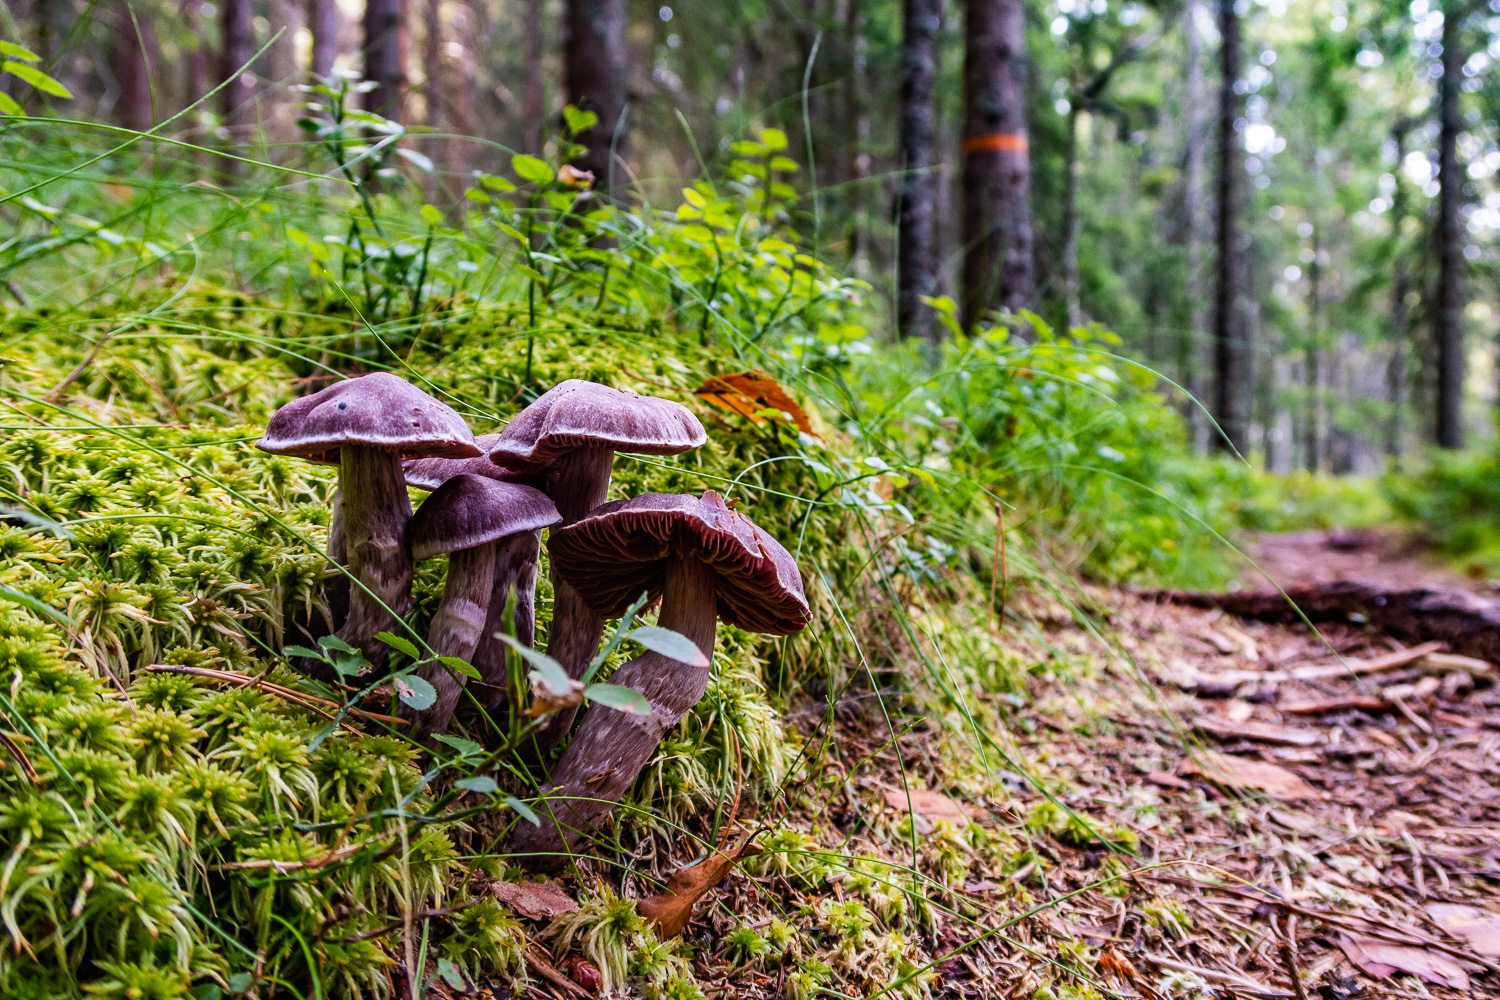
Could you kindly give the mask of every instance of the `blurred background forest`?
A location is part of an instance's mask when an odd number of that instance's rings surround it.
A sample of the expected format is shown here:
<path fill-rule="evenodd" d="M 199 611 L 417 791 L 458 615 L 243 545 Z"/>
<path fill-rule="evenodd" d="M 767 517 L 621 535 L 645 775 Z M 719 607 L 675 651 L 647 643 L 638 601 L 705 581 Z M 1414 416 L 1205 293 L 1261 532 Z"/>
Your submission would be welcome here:
<path fill-rule="evenodd" d="M 1202 400 L 1225 430 L 1222 437 L 1177 393 L 1198 450 L 1233 444 L 1272 471 L 1379 472 L 1427 441 L 1453 448 L 1494 436 L 1499 340 L 1500 90 L 1490 62 L 1500 54 L 1500 2 L 1253 0 L 1217 6 L 1208 0 L 739 0 L 733 3 L 548 0 L 6 0 L 0 30 L 39 58 L 7 61 L 4 89 L 31 116 L 61 113 L 145 131 L 229 81 L 163 134 L 295 167 L 318 158 L 298 124 L 304 84 L 343 70 L 364 75 L 363 106 L 408 127 L 411 150 L 431 160 L 427 199 L 447 213 L 458 212 L 475 171 L 497 172 L 513 152 L 553 153 L 567 102 L 601 114 L 580 167 L 597 174 L 596 186 L 635 203 L 667 202 L 687 181 L 721 172 L 737 155 L 733 144 L 771 126 L 785 131 L 802 170 L 786 177 L 802 196 L 793 218 L 816 252 L 874 287 L 878 337 L 937 336 L 945 330 L 922 296 L 951 296 L 965 324 L 1001 308 L 1033 310 L 1059 330 L 1095 322 L 1123 337 L 1124 349 Z M 199 156 L 202 181 L 232 185 L 234 161 Z M 15 67 L 38 67 L 73 95 L 65 102 Z"/>

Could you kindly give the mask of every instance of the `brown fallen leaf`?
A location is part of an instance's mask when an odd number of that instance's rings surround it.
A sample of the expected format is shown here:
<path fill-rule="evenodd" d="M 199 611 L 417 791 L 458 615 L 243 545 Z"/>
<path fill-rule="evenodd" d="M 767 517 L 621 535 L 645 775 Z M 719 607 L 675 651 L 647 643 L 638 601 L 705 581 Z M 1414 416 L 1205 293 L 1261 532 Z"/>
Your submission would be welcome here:
<path fill-rule="evenodd" d="M 1432 919 L 1450 933 L 1466 941 L 1475 952 L 1481 955 L 1493 957 L 1500 956 L 1500 914 L 1473 906 L 1458 904 L 1429 904 L 1427 910 Z"/>
<path fill-rule="evenodd" d="M 1315 746 L 1324 743 L 1324 736 L 1319 731 L 1303 728 L 1292 728 L 1248 721 L 1236 722 L 1211 716 L 1204 716 L 1194 720 L 1194 726 L 1198 729 L 1214 735 L 1231 739 L 1246 739 L 1269 744 L 1292 746 Z"/>
<path fill-rule="evenodd" d="M 1351 962 L 1367 974 L 1378 979 L 1386 978 L 1398 971 L 1409 973 L 1429 982 L 1459 990 L 1469 990 L 1469 975 L 1452 958 L 1426 949 L 1388 943 L 1372 937 L 1341 935 L 1339 945 Z"/>
<path fill-rule="evenodd" d="M 591 994 L 567 977 L 550 963 L 535 948 L 527 948 L 524 952 L 524 958 L 528 966 L 542 978 L 571 995 L 586 1000 Z"/>
<path fill-rule="evenodd" d="M 785 414 L 787 420 L 806 433 L 813 434 L 810 418 L 778 382 L 765 373 L 757 370 L 709 378 L 694 392 L 700 399 L 727 411 L 741 415 L 755 423 L 764 423 L 766 418 L 760 411 L 771 410 Z"/>
<path fill-rule="evenodd" d="M 886 789 L 883 795 L 887 804 L 903 813 L 912 811 L 929 820 L 945 819 L 963 825 L 971 818 L 969 810 L 962 804 L 939 792 L 928 790 L 911 789 L 909 793 L 898 789 Z"/>
<path fill-rule="evenodd" d="M 580 906 L 556 885 L 539 882 L 514 883 L 503 881 L 497 881 L 490 884 L 490 891 L 499 901 L 505 904 L 518 914 L 529 919 L 540 920 L 549 920 L 560 915 L 576 911 Z"/>
<path fill-rule="evenodd" d="M 1181 766 L 1183 773 L 1194 774 L 1233 788 L 1261 791 L 1275 798 L 1298 799 L 1318 798 L 1319 794 L 1300 777 L 1286 768 L 1271 763 L 1234 756 L 1211 750 L 1204 750 L 1185 760 Z"/>
<path fill-rule="evenodd" d="M 670 875 L 662 892 L 641 900 L 637 907 L 638 912 L 655 925 L 660 939 L 666 940 L 681 934 L 691 916 L 693 905 L 708 891 L 722 882 L 737 861 L 764 853 L 761 847 L 748 842 L 732 852 L 716 851 L 699 863 L 678 870 Z"/>

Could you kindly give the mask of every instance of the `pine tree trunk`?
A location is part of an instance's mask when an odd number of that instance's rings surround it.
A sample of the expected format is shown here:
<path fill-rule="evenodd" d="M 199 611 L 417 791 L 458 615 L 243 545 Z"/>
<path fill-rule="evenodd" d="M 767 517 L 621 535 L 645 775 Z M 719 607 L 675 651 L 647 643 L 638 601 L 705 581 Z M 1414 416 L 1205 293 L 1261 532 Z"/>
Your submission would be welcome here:
<path fill-rule="evenodd" d="M 588 150 L 575 166 L 594 173 L 596 190 L 610 194 L 614 187 L 611 146 L 617 155 L 623 155 L 623 133 L 616 143 L 615 134 L 626 102 L 627 60 L 624 0 L 566 0 L 565 88 L 570 102 L 599 116 L 599 122 L 579 139 Z"/>
<path fill-rule="evenodd" d="M 544 19 L 544 0 L 524 0 L 523 40 L 524 56 L 524 84 L 522 106 L 522 115 L 524 126 L 524 149 L 529 154 L 540 155 L 543 149 L 545 118 L 545 80 L 543 66 L 545 50 Z"/>
<path fill-rule="evenodd" d="M 1252 387 L 1250 343 L 1242 299 L 1244 293 L 1243 268 L 1245 248 L 1241 245 L 1238 220 L 1243 174 L 1241 137 L 1235 122 L 1242 117 L 1243 100 L 1234 87 L 1241 75 L 1240 20 L 1234 9 L 1234 0 L 1220 0 L 1219 24 L 1222 42 L 1218 146 L 1217 267 L 1213 334 L 1215 387 L 1212 412 L 1221 429 L 1214 439 L 1215 447 L 1245 454 L 1248 444 Z"/>
<path fill-rule="evenodd" d="M 255 101 L 256 87 L 253 67 L 245 66 L 255 53 L 250 0 L 220 0 L 222 43 L 220 78 L 230 80 L 221 91 L 221 114 L 230 133 L 230 147 L 241 146 L 248 141 L 255 122 Z M 224 169 L 234 177 L 242 173 L 242 165 L 232 160 L 221 160 Z"/>
<path fill-rule="evenodd" d="M 1407 300 L 1411 288 L 1410 272 L 1401 236 L 1408 210 L 1406 189 L 1399 169 L 1394 171 L 1395 185 L 1392 195 L 1391 219 L 1392 235 L 1392 276 L 1390 322 L 1391 328 L 1391 352 L 1387 369 L 1387 401 L 1390 408 L 1385 435 L 1385 450 L 1387 455 L 1398 460 L 1403 453 L 1404 417 L 1407 376 L 1408 339 L 1411 334 Z M 1398 165 L 1404 162 L 1411 122 L 1404 119 L 1391 129 Z"/>
<path fill-rule="evenodd" d="M 902 336 L 935 339 L 942 331 L 920 299 L 937 295 L 936 204 L 940 179 L 936 157 L 937 119 L 935 88 L 937 65 L 937 33 L 941 24 L 942 0 L 905 0 L 903 7 L 902 73 L 900 91 L 900 146 L 902 174 L 898 230 L 898 328 Z"/>
<path fill-rule="evenodd" d="M 1462 128 L 1458 104 L 1461 69 L 1464 63 L 1459 43 L 1459 26 L 1464 5 L 1460 0 L 1446 0 L 1444 7 L 1442 74 L 1439 83 L 1439 110 L 1441 126 L 1439 144 L 1439 199 L 1436 234 L 1439 269 L 1437 299 L 1433 313 L 1435 325 L 1434 336 L 1437 352 L 1436 444 L 1447 449 L 1464 447 L 1462 412 L 1464 371 L 1463 342 L 1463 313 L 1464 229 L 1460 211 L 1464 177 L 1457 160 L 1456 139 Z"/>
<path fill-rule="evenodd" d="M 339 50 L 339 39 L 342 29 L 343 21 L 337 0 L 309 0 L 310 8 L 308 16 L 312 29 L 311 71 L 315 77 L 326 78 L 332 73 Z"/>
<path fill-rule="evenodd" d="M 120 92 L 114 104 L 114 118 L 122 126 L 140 131 L 149 130 L 153 118 L 151 79 L 148 58 L 150 24 L 147 18 L 133 18 L 130 10 L 122 4 L 115 12 L 115 23 L 111 25 L 110 38 L 111 69 Z"/>
<path fill-rule="evenodd" d="M 364 77 L 377 85 L 366 97 L 366 108 L 389 119 L 401 120 L 403 112 L 402 103 L 407 84 L 409 36 L 406 20 L 406 0 L 367 0 L 364 17 Z"/>
<path fill-rule="evenodd" d="M 1317 472 L 1322 468 L 1324 461 L 1325 428 L 1321 363 L 1321 266 L 1318 256 L 1321 249 L 1319 228 L 1314 221 L 1312 237 L 1313 260 L 1308 263 L 1308 319 L 1306 345 L 1307 370 L 1306 395 L 1307 422 L 1304 448 L 1305 466 L 1308 471 Z"/>
<path fill-rule="evenodd" d="M 1031 308 L 1034 303 L 1033 235 L 1030 206 L 1030 169 L 1026 109 L 1028 75 L 1025 42 L 1025 6 L 1023 0 L 966 0 L 965 107 L 963 205 L 964 278 L 962 321 L 968 328 L 994 310 Z"/>
<path fill-rule="evenodd" d="M 1063 252 L 1063 278 L 1066 324 L 1070 330 L 1082 324 L 1080 303 L 1080 278 L 1078 256 L 1079 219 L 1078 206 L 1078 137 L 1080 109 L 1075 102 L 1070 106 L 1066 121 L 1064 217 L 1063 222 L 1064 243 Z"/>
<path fill-rule="evenodd" d="M 1187 52 L 1186 81 L 1186 140 L 1184 182 L 1184 211 L 1187 229 L 1186 248 L 1188 263 L 1188 324 L 1179 353 L 1179 367 L 1185 377 L 1180 380 L 1195 400 L 1206 403 L 1208 379 L 1207 320 L 1205 285 L 1205 203 L 1204 196 L 1205 160 L 1205 90 L 1202 47 L 1197 22 L 1202 0 L 1187 0 L 1184 10 L 1184 30 Z M 1188 410 L 1191 435 L 1196 452 L 1206 451 L 1210 440 L 1208 423 L 1202 408 L 1191 404 Z"/>

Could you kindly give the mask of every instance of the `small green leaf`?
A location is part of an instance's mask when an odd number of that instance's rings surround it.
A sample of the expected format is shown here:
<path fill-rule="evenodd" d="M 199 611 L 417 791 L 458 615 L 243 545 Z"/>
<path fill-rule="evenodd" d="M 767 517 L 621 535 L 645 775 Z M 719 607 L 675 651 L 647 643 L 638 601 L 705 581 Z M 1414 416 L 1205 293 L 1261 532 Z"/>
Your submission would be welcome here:
<path fill-rule="evenodd" d="M 434 165 L 431 159 L 422 153 L 406 148 L 396 148 L 395 153 L 423 171 L 431 173 L 434 169 Z"/>
<path fill-rule="evenodd" d="M 317 641 L 318 645 L 326 650 L 336 650 L 347 653 L 358 653 L 359 651 L 343 639 L 336 636 L 331 635 L 320 637 Z"/>
<path fill-rule="evenodd" d="M 420 214 L 423 219 L 431 225 L 435 226 L 440 224 L 443 220 L 443 216 L 440 210 L 434 206 L 429 204 L 424 204 L 420 210 Z"/>
<path fill-rule="evenodd" d="M 504 799 L 505 804 L 534 826 L 541 826 L 541 819 L 534 810 L 530 808 L 527 804 L 512 796 L 506 795 Z"/>
<path fill-rule="evenodd" d="M 497 632 L 494 637 L 501 640 L 513 649 L 529 664 L 534 668 L 536 676 L 556 697 L 564 697 L 572 691 L 572 682 L 566 671 L 558 661 L 521 643 L 512 636 Z"/>
<path fill-rule="evenodd" d="M 779 151 L 787 148 L 788 142 L 786 134 L 781 129 L 767 128 L 760 133 L 760 140 L 769 151 Z"/>
<path fill-rule="evenodd" d="M 691 640 L 677 632 L 658 626 L 647 625 L 636 628 L 628 634 L 627 638 L 655 652 L 680 662 L 699 667 L 709 667 L 710 661 Z"/>
<path fill-rule="evenodd" d="M 252 974 L 248 972 L 241 972 L 230 975 L 227 979 L 227 984 L 231 992 L 236 993 L 241 993 L 249 990 L 254 983 L 254 978 Z"/>
<path fill-rule="evenodd" d="M 486 175 L 481 178 L 481 184 L 486 188 L 502 192 L 513 192 L 517 190 L 516 185 L 508 179 L 500 176 L 492 175 Z"/>
<path fill-rule="evenodd" d="M 469 200 L 481 203 L 488 203 L 492 201 L 491 196 L 484 191 L 474 188 L 469 188 L 465 190 L 465 197 Z"/>
<path fill-rule="evenodd" d="M 525 154 L 519 154 L 512 157 L 512 168 L 517 175 L 524 180 L 531 181 L 538 184 L 550 183 L 554 178 L 555 174 L 551 166 L 539 158 Z"/>
<path fill-rule="evenodd" d="M 426 680 L 416 675 L 396 676 L 394 682 L 400 701 L 418 711 L 424 711 L 434 705 L 437 699 L 436 689 Z"/>
<path fill-rule="evenodd" d="M 9 72 L 37 89 L 54 96 L 71 99 L 73 95 L 60 83 L 41 71 L 24 63 L 7 60 L 0 64 L 0 72 Z"/>
<path fill-rule="evenodd" d="M 31 62 L 39 61 L 40 57 L 33 52 L 15 43 L 0 40 L 0 55 Z"/>
<path fill-rule="evenodd" d="M 283 648 L 282 655 L 287 658 L 300 657 L 324 660 L 328 659 L 322 651 L 317 651 L 301 645 L 290 645 Z"/>
<path fill-rule="evenodd" d="M 650 703 L 642 694 L 632 689 L 617 685 L 600 683 L 588 686 L 584 692 L 585 697 L 599 704 L 634 715 L 648 715 L 653 711 Z"/>
<path fill-rule="evenodd" d="M 504 233 L 515 239 L 524 246 L 528 244 L 526 236 L 513 227 L 505 223 L 497 223 L 497 228 Z"/>
<path fill-rule="evenodd" d="M 437 660 L 459 675 L 476 680 L 481 679 L 481 673 L 473 666 L 461 658 L 449 656 L 438 656 Z"/>
<path fill-rule="evenodd" d="M 487 776 L 477 776 L 459 780 L 454 783 L 455 787 L 480 794 L 492 794 L 497 791 L 499 787 L 495 780 Z"/>
<path fill-rule="evenodd" d="M 221 1000 L 224 995 L 223 991 L 217 984 L 211 983 L 204 983 L 194 988 L 189 995 L 195 1000 Z"/>
<path fill-rule="evenodd" d="M 466 982 L 461 971 L 455 963 L 446 958 L 440 958 L 437 963 L 437 974 L 456 991 L 464 991 L 466 987 Z"/>
<path fill-rule="evenodd" d="M 482 745 L 474 741 L 446 734 L 437 734 L 434 738 L 438 741 L 456 750 L 462 757 L 483 756 L 484 750 Z"/>
<path fill-rule="evenodd" d="M 418 660 L 422 658 L 416 646 L 406 639 L 397 636 L 387 631 L 381 631 L 374 637 L 389 647 L 402 653 L 413 660 Z"/>
<path fill-rule="evenodd" d="M 358 676 L 369 664 L 362 655 L 356 654 L 343 654 L 333 660 L 332 665 L 335 671 L 342 677 Z"/>
<path fill-rule="evenodd" d="M 599 120 L 597 113 L 581 110 L 572 104 L 565 106 L 564 113 L 565 124 L 570 134 L 576 135 L 596 125 Z"/>
<path fill-rule="evenodd" d="M 25 117 L 25 113 L 21 105 L 8 95 L 0 90 L 0 114 L 15 117 Z"/>
<path fill-rule="evenodd" d="M 784 156 L 777 156 L 770 159 L 768 164 L 771 170 L 779 171 L 789 173 L 795 173 L 801 168 L 796 161 Z"/>

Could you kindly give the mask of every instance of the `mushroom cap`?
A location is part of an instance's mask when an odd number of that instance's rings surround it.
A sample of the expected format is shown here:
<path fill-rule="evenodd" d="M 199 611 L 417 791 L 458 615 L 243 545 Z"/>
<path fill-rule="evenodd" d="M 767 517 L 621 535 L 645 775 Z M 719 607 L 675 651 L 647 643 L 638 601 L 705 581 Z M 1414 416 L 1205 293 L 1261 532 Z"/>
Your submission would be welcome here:
<path fill-rule="evenodd" d="M 408 539 L 414 560 L 423 560 L 437 555 L 474 547 L 516 533 L 539 530 L 561 522 L 561 518 L 551 500 L 540 491 L 531 487 L 472 474 L 460 474 L 447 480 L 422 503 L 408 524 Z"/>
<path fill-rule="evenodd" d="M 393 450 L 406 457 L 431 456 L 468 459 L 482 454 L 464 420 L 455 411 L 394 374 L 378 372 L 332 384 L 319 391 L 286 404 L 273 415 L 257 447 L 267 452 L 335 463 L 342 445 L 354 445 Z"/>
<path fill-rule="evenodd" d="M 406 483 L 409 487 L 429 491 L 435 490 L 448 480 L 460 474 L 472 474 L 503 482 L 517 482 L 532 485 L 535 477 L 529 474 L 516 472 L 496 465 L 483 455 L 478 457 L 458 459 L 433 457 L 409 459 L 403 463 L 403 471 Z M 493 447 L 500 437 L 498 432 L 475 436 L 475 445 L 485 454 Z"/>
<path fill-rule="evenodd" d="M 726 623 L 754 632 L 782 635 L 798 632 L 807 625 L 810 615 L 798 566 L 784 547 L 743 515 L 729 509 L 718 494 L 710 490 L 701 497 L 671 494 L 648 494 L 600 505 L 579 521 L 551 532 L 549 548 L 554 567 L 592 609 L 606 617 L 618 617 L 645 590 L 653 601 L 661 596 L 668 566 L 674 559 L 690 555 L 708 565 L 715 575 L 718 617 Z"/>
<path fill-rule="evenodd" d="M 669 400 L 645 396 L 583 380 L 569 379 L 551 388 L 512 420 L 489 453 L 492 462 L 520 472 L 540 472 L 568 453 L 582 447 L 605 447 L 634 454 L 674 455 L 699 447 L 708 440 L 702 424 L 686 407 Z"/>

